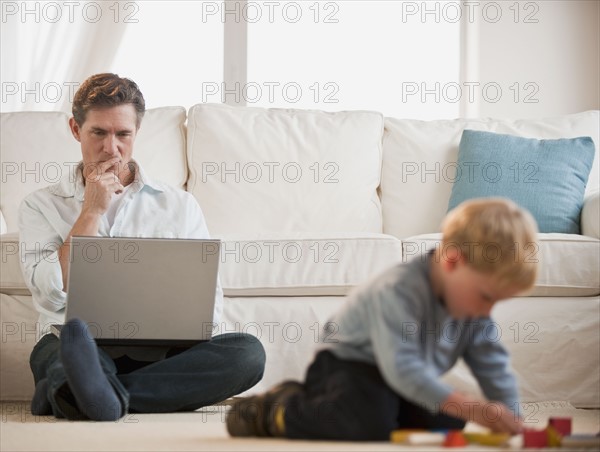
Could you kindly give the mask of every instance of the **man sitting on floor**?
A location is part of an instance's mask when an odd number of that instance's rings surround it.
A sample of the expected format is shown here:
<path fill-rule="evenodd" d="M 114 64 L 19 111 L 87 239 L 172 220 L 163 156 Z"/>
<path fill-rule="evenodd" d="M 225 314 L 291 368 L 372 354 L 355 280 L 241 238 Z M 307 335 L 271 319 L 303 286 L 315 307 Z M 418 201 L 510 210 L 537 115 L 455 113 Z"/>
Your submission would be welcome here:
<path fill-rule="evenodd" d="M 54 323 L 64 323 L 71 236 L 150 237 L 169 237 L 206 240 L 209 235 L 201 209 L 191 194 L 150 179 L 137 162 L 132 159 L 133 147 L 145 110 L 144 98 L 134 81 L 111 74 L 98 74 L 89 78 L 81 85 L 74 98 L 70 128 L 75 139 L 81 143 L 82 162 L 57 184 L 34 192 L 24 199 L 19 212 L 20 240 L 25 251 L 22 267 L 44 330 Z M 104 421 L 117 420 L 129 411 L 142 413 L 188 411 L 219 402 L 252 387 L 262 378 L 265 361 L 264 349 L 257 339 L 247 334 L 235 333 L 216 336 L 209 341 L 183 349 L 164 347 L 97 348 L 84 322 L 74 318 L 63 327 L 60 340 L 52 334 L 45 334 L 32 350 L 30 362 L 36 386 L 32 404 L 32 414 Z M 222 312 L 222 290 L 218 284 L 215 305 L 215 322 Z M 58 249 L 49 255 L 47 244 L 59 244 Z"/>

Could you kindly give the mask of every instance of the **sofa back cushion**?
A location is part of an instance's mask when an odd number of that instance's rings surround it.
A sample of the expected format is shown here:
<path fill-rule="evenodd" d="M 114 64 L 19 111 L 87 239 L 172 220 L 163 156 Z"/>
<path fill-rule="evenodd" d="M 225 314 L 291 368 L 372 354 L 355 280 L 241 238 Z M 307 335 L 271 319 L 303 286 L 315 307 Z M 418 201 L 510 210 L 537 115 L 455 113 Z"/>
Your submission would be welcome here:
<path fill-rule="evenodd" d="M 188 172 L 186 156 L 186 110 L 182 107 L 162 107 L 148 110 L 145 115 L 136 140 L 133 156 L 151 177 L 171 185 L 185 190 L 188 176 Z"/>
<path fill-rule="evenodd" d="M 6 227 L 9 232 L 18 231 L 17 218 L 20 202 L 27 194 L 39 188 L 54 184 L 81 160 L 80 144 L 71 135 L 68 123 L 70 115 L 64 112 L 16 112 L 0 114 L 2 176 L 0 198 L 0 210 L 6 222 Z M 135 144 L 134 157 L 151 176 L 178 187 L 185 188 L 187 169 L 185 157 L 185 127 L 186 113 L 184 107 L 166 107 L 147 110 Z"/>
<path fill-rule="evenodd" d="M 546 119 L 526 120 L 463 119 L 451 120 L 425 121 L 386 118 L 383 151 L 383 162 L 381 186 L 384 233 L 403 238 L 425 233 L 439 232 L 442 219 L 446 213 L 453 185 L 457 175 L 456 168 L 459 143 L 464 129 L 473 129 L 532 138 L 545 139 L 572 138 L 590 136 L 595 144 L 595 157 L 586 188 L 586 195 L 598 189 L 600 182 L 598 148 L 600 140 L 600 118 L 598 110 L 581 113 Z M 520 175 L 525 176 L 528 168 L 519 167 Z M 505 177 L 515 176 L 512 172 Z M 474 170 L 482 171 L 482 166 Z"/>
<path fill-rule="evenodd" d="M 0 208 L 5 219 L 8 232 L 16 232 L 18 228 L 18 210 L 21 200 L 29 193 L 39 188 L 57 183 L 81 158 L 79 143 L 73 137 L 68 126 L 69 114 L 62 112 L 16 112 L 14 113 L 1 113 L 0 118 L 0 147 L 2 159 L 2 175 L 0 197 Z"/>
<path fill-rule="evenodd" d="M 380 113 L 358 111 L 333 113 L 306 110 L 250 108 L 211 104 L 202 104 L 191 107 L 188 117 L 188 160 L 190 171 L 188 190 L 198 199 L 206 218 L 209 229 L 213 235 L 242 233 L 246 234 L 272 232 L 382 232 L 381 210 L 377 190 L 380 183 L 383 123 L 383 117 Z"/>

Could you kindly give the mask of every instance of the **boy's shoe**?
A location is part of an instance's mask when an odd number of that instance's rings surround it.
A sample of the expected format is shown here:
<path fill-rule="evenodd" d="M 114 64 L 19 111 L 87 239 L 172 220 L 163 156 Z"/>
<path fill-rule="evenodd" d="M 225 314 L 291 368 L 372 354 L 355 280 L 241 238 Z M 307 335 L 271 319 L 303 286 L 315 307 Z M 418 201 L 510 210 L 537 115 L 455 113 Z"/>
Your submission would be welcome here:
<path fill-rule="evenodd" d="M 290 396 L 302 390 L 303 385 L 295 381 L 285 381 L 262 394 L 245 398 L 233 404 L 227 415 L 226 422 L 228 433 L 232 436 L 242 437 L 257 436 L 261 437 L 272 436 L 279 436 L 275 424 L 275 417 L 276 408 L 281 407 Z"/>

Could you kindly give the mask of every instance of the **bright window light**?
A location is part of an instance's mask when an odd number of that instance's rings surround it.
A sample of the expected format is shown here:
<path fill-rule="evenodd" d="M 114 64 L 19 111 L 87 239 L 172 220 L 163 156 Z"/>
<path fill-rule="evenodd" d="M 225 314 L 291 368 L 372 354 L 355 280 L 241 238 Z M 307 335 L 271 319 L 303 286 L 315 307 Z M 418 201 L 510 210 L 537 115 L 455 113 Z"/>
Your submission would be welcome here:
<path fill-rule="evenodd" d="M 209 13 L 216 2 L 176 1 L 138 1 L 139 9 L 136 14 L 137 23 L 129 23 L 110 70 L 136 80 L 144 94 L 148 108 L 173 105 L 179 105 L 188 108 L 203 101 L 202 87 L 207 83 L 221 84 L 223 79 L 223 21 L 213 20 Z"/>
<path fill-rule="evenodd" d="M 248 85 L 242 92 L 248 105 L 267 107 L 312 108 L 333 111 L 338 110 L 363 109 L 379 111 L 388 116 L 431 119 L 459 117 L 460 99 L 455 89 L 459 84 L 460 52 L 460 4 L 456 2 L 346 1 L 322 1 L 276 2 L 249 2 L 246 12 L 248 22 Z"/>

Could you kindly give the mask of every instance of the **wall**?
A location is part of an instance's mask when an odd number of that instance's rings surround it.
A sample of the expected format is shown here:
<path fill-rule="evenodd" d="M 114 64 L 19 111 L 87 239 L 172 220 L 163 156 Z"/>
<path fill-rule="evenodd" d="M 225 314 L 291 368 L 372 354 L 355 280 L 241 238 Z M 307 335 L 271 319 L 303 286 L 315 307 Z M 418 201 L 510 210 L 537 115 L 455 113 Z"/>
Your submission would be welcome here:
<path fill-rule="evenodd" d="M 518 2 L 519 15 L 515 11 L 515 2 L 501 2 L 503 19 L 494 24 L 494 11 L 490 9 L 486 20 L 476 16 L 478 23 L 474 23 L 477 39 L 473 72 L 478 75 L 480 83 L 497 83 L 503 90 L 498 102 L 490 102 L 496 98 L 495 85 L 490 85 L 487 100 L 482 95 L 477 106 L 469 111 L 469 116 L 482 116 L 516 118 L 546 117 L 600 108 L 599 47 L 600 31 L 599 22 L 600 2 L 593 0 L 580 1 L 556 1 Z"/>

